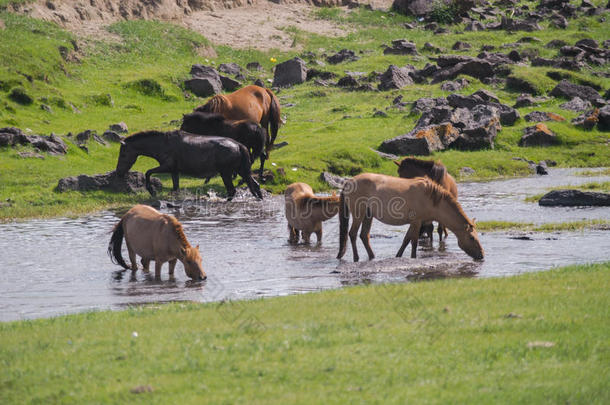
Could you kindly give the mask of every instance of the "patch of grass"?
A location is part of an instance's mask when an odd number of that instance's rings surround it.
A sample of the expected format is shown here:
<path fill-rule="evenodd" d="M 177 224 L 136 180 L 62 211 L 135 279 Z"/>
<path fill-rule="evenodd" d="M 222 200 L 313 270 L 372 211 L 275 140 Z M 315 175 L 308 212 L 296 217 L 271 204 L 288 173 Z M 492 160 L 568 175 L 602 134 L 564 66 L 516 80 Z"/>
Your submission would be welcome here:
<path fill-rule="evenodd" d="M 546 194 L 550 191 L 555 190 L 572 189 L 584 191 L 589 191 L 610 192 L 610 182 L 589 182 L 591 183 L 586 183 L 576 186 L 561 186 L 549 188 L 548 187 L 547 192 L 538 194 L 531 196 L 526 197 L 524 201 L 531 202 L 537 202 Z M 596 171 L 597 176 L 598 175 Z"/>
<path fill-rule="evenodd" d="M 589 229 L 604 230 L 610 230 L 610 220 L 599 219 L 601 220 L 585 220 L 560 223 L 548 223 L 537 225 L 532 224 L 534 223 L 528 223 L 505 221 L 480 221 L 476 223 L 477 230 L 481 232 L 517 230 L 522 231 L 545 232 L 576 231 L 581 231 Z"/>
<path fill-rule="evenodd" d="M 601 404 L 610 402 L 607 380 L 609 277 L 610 263 L 577 266 L 508 278 L 440 280 L 423 283 L 361 286 L 310 294 L 250 301 L 202 304 L 180 303 L 135 307 L 119 312 L 96 312 L 52 318 L 0 324 L 0 378 L 5 403 L 61 402 L 94 403 L 154 402 L 209 403 L 318 403 L 322 397 L 326 403 L 376 402 L 393 403 L 564 403 Z M 150 386 L 151 392 L 136 388 Z"/>

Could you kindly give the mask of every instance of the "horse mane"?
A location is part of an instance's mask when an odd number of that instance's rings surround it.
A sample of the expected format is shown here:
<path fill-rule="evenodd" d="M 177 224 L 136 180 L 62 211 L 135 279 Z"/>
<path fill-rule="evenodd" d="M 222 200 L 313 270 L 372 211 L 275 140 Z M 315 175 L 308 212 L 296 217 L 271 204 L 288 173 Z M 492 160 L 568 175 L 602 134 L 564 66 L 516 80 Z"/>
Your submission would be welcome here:
<path fill-rule="evenodd" d="M 439 161 L 416 159 L 418 158 L 406 158 L 401 161 L 400 166 L 401 169 L 405 169 L 409 166 L 425 171 L 430 178 L 436 183 L 441 184 L 447 172 L 446 167 Z"/>
<path fill-rule="evenodd" d="M 426 191 L 429 195 L 432 200 L 434 206 L 436 206 L 442 201 L 446 202 L 458 213 L 465 218 L 468 224 L 474 227 L 476 225 L 468 217 L 459 203 L 455 197 L 447 190 L 443 187 L 427 178 L 421 178 L 424 182 Z"/>
<path fill-rule="evenodd" d="M 124 142 L 128 143 L 144 139 L 162 136 L 169 137 L 169 135 L 173 134 L 173 132 L 166 132 L 154 130 L 150 130 L 148 131 L 144 131 L 133 134 L 125 138 Z"/>
<path fill-rule="evenodd" d="M 213 123 L 224 122 L 226 119 L 222 114 L 210 112 L 204 112 L 195 110 L 194 112 L 187 114 L 183 115 L 183 122 L 187 120 L 194 119 L 200 119 L 206 123 L 215 122 Z"/>
<path fill-rule="evenodd" d="M 221 113 L 223 109 L 223 106 L 226 102 L 225 97 L 221 95 L 214 95 L 208 102 L 203 105 L 198 107 L 194 110 L 195 112 L 214 113 Z"/>
<path fill-rule="evenodd" d="M 187 239 L 185 234 L 184 233 L 182 225 L 175 217 L 168 215 L 165 214 L 164 216 L 168 221 L 169 225 L 171 225 L 176 235 L 181 243 L 184 247 L 191 247 L 191 246 Z"/>

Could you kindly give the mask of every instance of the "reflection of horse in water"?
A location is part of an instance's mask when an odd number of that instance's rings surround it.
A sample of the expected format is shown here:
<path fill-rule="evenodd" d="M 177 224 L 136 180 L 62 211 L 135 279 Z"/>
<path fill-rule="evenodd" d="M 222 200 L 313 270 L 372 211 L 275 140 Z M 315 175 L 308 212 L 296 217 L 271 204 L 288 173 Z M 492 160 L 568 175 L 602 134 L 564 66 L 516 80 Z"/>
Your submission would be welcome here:
<path fill-rule="evenodd" d="M 289 238 L 289 243 L 299 243 L 299 231 L 305 243 L 309 243 L 311 233 L 316 233 L 317 243 L 320 244 L 322 240 L 322 222 L 334 217 L 339 212 L 339 197 L 334 194 L 328 197 L 323 197 L 315 196 L 311 187 L 305 183 L 292 183 L 285 189 L 285 214 L 288 222 Z"/>
<path fill-rule="evenodd" d="M 136 205 L 128 211 L 114 227 L 111 239 L 107 249 L 112 261 L 127 269 L 137 270 L 136 255 L 140 256 L 144 271 L 148 273 L 150 261 L 155 260 L 155 277 L 160 280 L 161 268 L 165 262 L 169 262 L 169 273 L 172 278 L 177 260 L 182 262 L 187 276 L 196 280 L 206 279 L 206 275 L 202 267 L 202 260 L 199 250 L 199 246 L 193 248 L 189 243 L 178 220 L 173 216 L 162 214 L 153 208 L 145 205 Z M 125 238 L 131 264 L 127 265 L 121 256 L 121 249 L 123 238 Z"/>
<path fill-rule="evenodd" d="M 393 161 L 398 167 L 398 175 L 402 178 L 428 177 L 436 183 L 443 187 L 457 200 L 458 194 L 457 185 L 454 178 L 448 173 L 446 168 L 440 161 L 424 160 L 413 158 L 406 158 L 399 162 Z M 433 226 L 432 222 L 427 222 L 422 224 L 420 232 L 420 236 L 426 233 L 432 242 L 433 237 Z M 442 241 L 443 236 L 447 237 L 447 231 L 444 225 L 439 222 L 438 227 L 439 241 Z"/>
<path fill-rule="evenodd" d="M 248 85 L 230 94 L 224 95 L 215 95 L 205 104 L 196 108 L 196 112 L 218 113 L 230 120 L 249 120 L 259 123 L 270 135 L 267 142 L 266 149 L 267 159 L 277 136 L 278 131 L 281 124 L 280 107 L 279 101 L 272 91 L 268 89 L 254 85 Z M 261 164 L 260 175 L 262 175 L 263 168 Z"/>
<path fill-rule="evenodd" d="M 351 212 L 353 220 L 349 233 L 354 261 L 358 261 L 357 242 L 358 231 L 362 225 L 360 236 L 370 259 L 375 258 L 369 240 L 372 221 L 374 217 L 387 225 L 399 225 L 412 224 L 397 255 L 401 256 L 408 243 L 412 243 L 411 257 L 415 259 L 420 227 L 423 222 L 435 220 L 444 224 L 456 235 L 459 247 L 475 259 L 482 259 L 484 255 L 474 224 L 466 215 L 457 201 L 450 193 L 427 178 L 404 179 L 378 174 L 364 173 L 346 181 L 341 196 L 339 219 L 340 223 L 340 245 L 337 259 L 342 258 L 346 251 L 349 220 Z"/>

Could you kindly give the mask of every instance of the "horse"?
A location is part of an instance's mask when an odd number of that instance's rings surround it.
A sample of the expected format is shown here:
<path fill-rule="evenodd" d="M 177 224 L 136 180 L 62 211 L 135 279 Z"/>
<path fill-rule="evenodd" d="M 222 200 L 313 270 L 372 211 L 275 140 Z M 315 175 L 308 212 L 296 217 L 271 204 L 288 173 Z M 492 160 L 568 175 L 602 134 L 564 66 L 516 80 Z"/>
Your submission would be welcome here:
<path fill-rule="evenodd" d="M 252 178 L 250 154 L 245 146 L 231 138 L 202 136 L 179 131 L 162 132 L 158 131 L 144 131 L 132 135 L 126 138 L 121 144 L 116 170 L 117 175 L 123 177 L 133 165 L 140 155 L 148 156 L 158 161 L 159 166 L 149 170 L 145 173 L 145 180 L 146 188 L 151 195 L 156 195 L 150 184 L 150 176 L 155 173 L 171 173 L 174 191 L 179 190 L 179 177 L 180 173 L 197 177 L 210 178 L 219 173 L 226 188 L 229 202 L 236 192 L 232 179 L 234 173 L 238 173 L 246 182 L 251 193 L 256 197 L 262 199 L 260 188 L 259 184 Z"/>
<path fill-rule="evenodd" d="M 241 143 L 249 149 L 251 162 L 260 157 L 262 171 L 266 157 L 264 150 L 267 143 L 268 136 L 267 131 L 255 122 L 247 120 L 232 121 L 227 119 L 222 114 L 195 112 L 183 115 L 183 121 L 180 130 L 194 134 L 220 136 L 233 139 Z"/>
<path fill-rule="evenodd" d="M 202 267 L 202 260 L 198 246 L 194 248 L 190 245 L 183 231 L 183 227 L 175 217 L 161 213 L 151 207 L 144 205 L 136 205 L 129 210 L 114 227 L 108 247 L 108 253 L 113 263 L 121 265 L 124 269 L 130 269 L 135 272 L 137 268 L 136 255 L 141 256 L 141 263 L 145 272 L 149 272 L 150 261 L 155 260 L 155 278 L 160 279 L 162 266 L 165 262 L 169 262 L 169 274 L 172 279 L 176 263 L 179 259 L 184 267 L 187 276 L 195 280 L 204 280 L 208 277 Z M 127 265 L 122 257 L 121 250 L 123 238 L 125 239 L 131 264 Z"/>
<path fill-rule="evenodd" d="M 339 197 L 334 194 L 328 197 L 323 197 L 315 196 L 311 187 L 305 183 L 292 183 L 285 189 L 285 214 L 288 222 L 289 238 L 288 243 L 295 244 L 300 240 L 299 232 L 301 232 L 303 241 L 309 245 L 311 233 L 315 233 L 317 238 L 317 243 L 321 245 L 322 237 L 322 222 L 334 217 L 339 212 Z"/>
<path fill-rule="evenodd" d="M 266 148 L 266 157 L 269 158 L 269 153 L 273 146 L 281 123 L 280 105 L 278 100 L 274 93 L 268 89 L 254 85 L 248 85 L 230 94 L 224 95 L 215 95 L 205 104 L 196 108 L 193 112 L 200 112 L 219 113 L 229 120 L 249 120 L 260 123 L 261 126 L 271 134 L 267 141 Z M 261 165 L 260 174 L 262 180 L 262 171 L 263 167 Z"/>
<path fill-rule="evenodd" d="M 369 173 L 363 173 L 346 181 L 340 197 L 339 219 L 340 223 L 340 234 L 338 259 L 342 258 L 346 251 L 349 220 L 351 212 L 353 220 L 349 235 L 353 251 L 353 258 L 356 263 L 359 259 L 356 243 L 358 231 L 362 225 L 360 237 L 367 251 L 370 261 L 375 257 L 370 245 L 370 233 L 373 217 L 388 225 L 399 225 L 412 224 L 396 257 L 401 256 L 408 243 L 412 242 L 411 258 L 416 258 L 416 250 L 420 227 L 423 222 L 435 220 L 444 224 L 456 235 L 459 247 L 477 261 L 483 259 L 484 252 L 479 240 L 474 223 L 468 218 L 455 198 L 446 190 L 427 178 L 403 179 L 391 176 Z"/>
<path fill-rule="evenodd" d="M 458 193 L 456 181 L 447 171 L 446 167 L 439 161 L 423 160 L 415 158 L 404 158 L 401 162 L 393 161 L 398 167 L 398 175 L 402 178 L 428 177 L 436 183 L 443 187 L 453 195 L 456 200 L 458 197 Z M 430 221 L 421 225 L 420 236 L 426 233 L 432 242 L 433 239 L 433 225 Z M 446 228 L 439 222 L 438 227 L 439 241 L 442 241 L 444 235 L 446 239 L 448 234 Z"/>

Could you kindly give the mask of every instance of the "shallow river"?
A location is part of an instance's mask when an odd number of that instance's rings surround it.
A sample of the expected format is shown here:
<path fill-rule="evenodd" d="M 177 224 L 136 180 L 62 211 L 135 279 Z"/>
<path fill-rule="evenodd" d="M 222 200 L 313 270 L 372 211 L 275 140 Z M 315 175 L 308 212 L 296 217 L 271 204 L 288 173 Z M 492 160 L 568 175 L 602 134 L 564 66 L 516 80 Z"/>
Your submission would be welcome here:
<path fill-rule="evenodd" d="M 323 246 L 288 246 L 286 223 L 283 210 L 283 197 L 278 196 L 260 202 L 245 198 L 229 204 L 225 201 L 183 205 L 180 209 L 163 210 L 177 216 L 184 225 L 188 239 L 193 245 L 200 244 L 208 281 L 189 282 L 179 262 L 174 281 L 169 281 L 165 264 L 160 283 L 138 270 L 134 277 L 111 263 L 106 251 L 111 229 L 123 212 L 106 211 L 76 219 L 54 219 L 0 224 L 0 321 L 52 316 L 94 309 L 120 309 L 132 304 L 181 300 L 214 301 L 225 299 L 245 299 L 301 293 L 370 282 L 400 282 L 430 278 L 459 276 L 482 277 L 504 276 L 547 269 L 554 266 L 608 260 L 610 256 L 610 231 L 593 231 L 527 234 L 525 239 L 523 233 L 487 232 L 479 235 L 487 256 L 483 262 L 474 262 L 458 248 L 456 238 L 451 233 L 445 245 L 439 247 L 437 233 L 432 247 L 420 244 L 417 259 L 409 259 L 410 247 L 402 259 L 393 258 L 407 229 L 387 226 L 375 221 L 372 227 L 372 246 L 377 258 L 370 262 L 352 263 L 350 247 L 344 261 L 335 260 L 338 246 L 338 217 L 325 222 Z M 596 181 L 610 181 L 610 176 L 583 177 L 574 175 L 579 170 L 555 169 L 549 175 L 498 181 L 459 184 L 460 200 L 467 214 L 479 221 L 500 220 L 537 223 L 574 221 L 584 219 L 610 219 L 610 208 L 547 208 L 523 201 L 525 197 L 543 192 L 546 188 Z M 366 259 L 366 252 L 359 241 L 360 257 Z"/>

